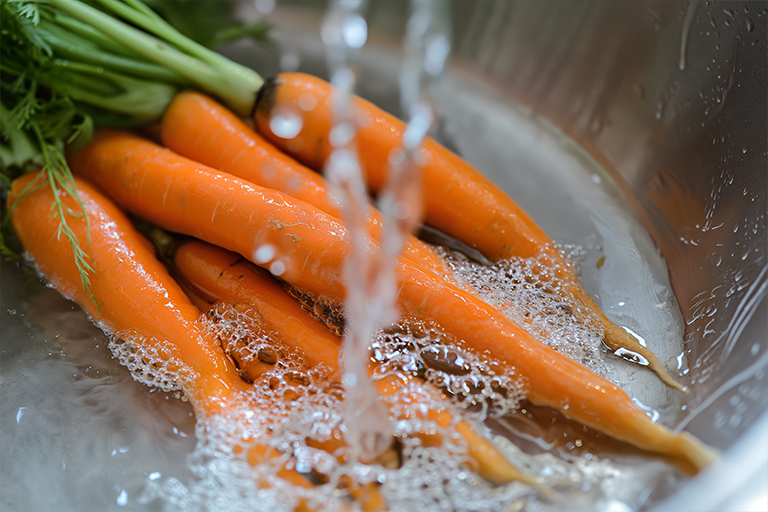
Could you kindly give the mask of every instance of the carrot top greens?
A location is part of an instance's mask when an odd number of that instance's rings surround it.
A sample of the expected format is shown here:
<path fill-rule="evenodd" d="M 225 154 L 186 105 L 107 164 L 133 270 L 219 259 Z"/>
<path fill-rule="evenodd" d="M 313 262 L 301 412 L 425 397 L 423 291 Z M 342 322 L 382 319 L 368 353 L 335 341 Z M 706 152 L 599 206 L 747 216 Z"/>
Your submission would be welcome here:
<path fill-rule="evenodd" d="M 158 14 L 140 0 L 0 0 L 0 119 L 2 139 L 0 143 L 0 185 L 5 190 L 15 177 L 30 169 L 41 168 L 40 180 L 35 180 L 36 187 L 48 182 L 54 191 L 79 197 L 64 155 L 65 145 L 79 145 L 91 139 L 94 126 L 140 126 L 158 120 L 178 90 L 184 88 L 196 88 L 218 97 L 241 115 L 249 114 L 262 80 L 255 72 L 227 59 L 206 46 L 249 36 L 261 43 L 269 43 L 268 32 L 271 26 L 263 22 L 248 26 L 232 22 L 230 16 L 233 5 L 227 2 L 153 1 L 163 15 Z M 91 270 L 82 243 L 67 225 L 67 217 L 86 215 L 82 202 L 78 212 L 68 209 L 57 199 L 52 212 L 60 221 L 59 237 L 64 234 L 72 245 L 84 288 L 90 293 L 88 274 Z M 6 244 L 7 222 L 3 222 L 0 245 L 6 256 L 12 253 Z M 191 38 L 197 26 L 201 27 L 198 41 Z"/>

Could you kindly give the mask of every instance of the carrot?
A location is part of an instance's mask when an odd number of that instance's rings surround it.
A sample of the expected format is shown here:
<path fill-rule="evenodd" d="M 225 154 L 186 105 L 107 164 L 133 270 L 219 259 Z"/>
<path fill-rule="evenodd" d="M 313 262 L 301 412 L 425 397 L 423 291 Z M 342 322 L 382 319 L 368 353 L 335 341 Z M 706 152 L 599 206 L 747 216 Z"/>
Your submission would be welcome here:
<path fill-rule="evenodd" d="M 276 274 L 299 288 L 339 298 L 344 294 L 341 265 L 348 251 L 349 242 L 344 236 L 346 231 L 342 223 L 308 204 L 271 189 L 266 189 L 229 175 L 221 173 L 126 132 L 100 129 L 89 144 L 67 156 L 73 172 L 91 181 L 107 192 L 123 209 L 173 232 L 187 234 L 239 253 Z M 323 237 L 331 241 L 342 242 L 324 246 Z M 370 241 L 370 250 L 375 251 L 375 245 Z"/>
<path fill-rule="evenodd" d="M 193 240 L 180 246 L 173 257 L 173 263 L 181 278 L 201 297 L 212 303 L 219 301 L 239 301 L 246 302 L 255 308 L 263 319 L 268 330 L 279 334 L 281 342 L 301 353 L 310 367 L 322 365 L 338 374 L 339 340 L 322 325 L 307 315 L 292 297 L 285 292 L 280 284 L 262 269 L 254 266 L 241 256 L 203 242 Z"/>
<path fill-rule="evenodd" d="M 192 241 L 179 246 L 173 259 L 174 265 L 181 277 L 199 294 L 210 301 L 242 301 L 255 307 L 262 316 L 272 332 L 276 333 L 282 343 L 290 344 L 293 349 L 298 350 L 311 365 L 323 364 L 332 371 L 330 378 L 340 379 L 338 363 L 339 355 L 339 339 L 305 313 L 296 301 L 267 273 L 251 264 L 239 255 L 199 241 Z M 470 455 L 478 466 L 478 474 L 489 481 L 499 484 L 515 480 L 526 482 L 541 490 L 537 483 L 511 466 L 489 441 L 479 435 L 464 421 L 458 421 L 455 427 L 468 443 Z M 376 382 L 377 389 L 383 394 L 392 395 L 402 390 L 407 383 L 400 379 L 389 377 Z M 454 420 L 448 410 L 431 408 L 428 414 L 430 418 L 444 428 L 450 427 Z M 411 394 L 414 401 L 420 399 Z"/>
<path fill-rule="evenodd" d="M 342 211 L 329 197 L 328 185 L 323 178 L 280 151 L 244 123 L 234 114 L 210 98 L 195 92 L 187 92 L 177 95 L 164 114 L 161 129 L 163 144 L 183 156 L 263 187 L 274 189 L 311 204 L 320 210 L 338 219 L 342 218 Z M 445 272 L 442 262 L 427 244 L 411 236 L 404 249 L 405 256 L 412 261 L 440 274 Z M 383 234 L 383 227 L 380 213 L 372 207 L 368 211 L 368 225 L 370 236 L 379 241 Z"/>
<path fill-rule="evenodd" d="M 91 240 L 87 246 L 89 261 L 95 271 L 91 275 L 91 287 L 96 303 L 83 290 L 69 240 L 58 237 L 59 221 L 50 215 L 54 194 L 48 184 L 40 180 L 40 174 L 28 173 L 12 183 L 8 204 L 14 206 L 11 211 L 11 222 L 19 239 L 39 270 L 61 294 L 77 303 L 112 336 L 131 339 L 149 351 L 157 350 L 159 360 L 147 362 L 162 365 L 182 377 L 179 382 L 199 418 L 221 413 L 240 402 L 248 386 L 240 378 L 214 339 L 207 335 L 197 324 L 199 313 L 155 257 L 147 242 L 134 228 L 126 216 L 99 192 L 80 179 L 75 179 L 80 198 L 85 206 L 89 221 L 82 216 L 67 221 L 80 241 Z M 312 485 L 297 472 L 282 467 L 277 471 L 278 476 L 297 485 L 307 487 Z M 62 192 L 58 196 L 71 211 L 81 211 L 76 199 Z M 249 449 L 264 455 L 254 459 L 261 463 L 274 454 L 268 447 L 258 445 Z"/>
<path fill-rule="evenodd" d="M 102 132 L 92 142 L 70 156 L 70 164 L 74 171 L 92 179 L 126 209 L 137 215 L 153 219 L 166 229 L 195 236 L 240 254 L 257 264 L 279 270 L 280 277 L 294 286 L 339 303 L 345 295 L 340 269 L 349 251 L 349 236 L 344 227 L 310 205 L 212 171 L 131 135 L 118 132 Z M 486 352 L 514 367 L 529 384 L 528 398 L 532 403 L 555 408 L 574 420 L 643 449 L 688 461 L 696 469 L 702 469 L 716 458 L 711 449 L 686 433 L 676 434 L 650 420 L 621 389 L 537 341 L 491 306 L 401 258 L 396 266 L 400 287 L 398 304 L 403 315 L 433 320 L 480 353 Z M 266 243 L 276 248 L 277 260 L 264 261 L 256 251 Z M 369 240 L 368 250 L 375 258 L 379 248 Z"/>
<path fill-rule="evenodd" d="M 526 258 L 534 257 L 544 251 L 553 258 L 560 277 L 566 281 L 568 290 L 583 306 L 596 315 L 605 333 L 605 343 L 614 353 L 621 348 L 640 355 L 661 380 L 671 387 L 683 391 L 683 386 L 671 377 L 651 351 L 609 320 L 579 283 L 574 270 L 554 249 L 550 238 L 518 204 L 470 164 L 428 137 L 421 146 L 423 181 L 426 185 L 423 196 L 426 223 L 464 242 L 494 261 L 514 256 Z M 316 77 L 300 73 L 282 73 L 262 86 L 258 97 L 254 118 L 258 130 L 266 139 L 314 170 L 322 170 L 332 150 L 329 140 L 333 112 L 331 101 L 333 90 L 330 84 Z M 360 122 L 356 140 L 362 165 L 371 191 L 377 194 L 385 185 L 389 167 L 388 157 L 393 149 L 401 147 L 405 123 L 365 100 L 355 97 L 355 105 Z M 302 129 L 293 139 L 285 139 L 274 133 L 270 127 L 271 115 L 288 111 L 301 116 Z M 301 108 L 312 104 L 312 109 Z"/>
<path fill-rule="evenodd" d="M 246 389 L 217 344 L 196 327 L 197 311 L 148 249 L 146 240 L 135 231 L 126 217 L 103 196 L 82 180 L 77 180 L 78 191 L 86 205 L 90 223 L 90 262 L 94 269 L 91 285 L 98 306 L 85 294 L 80 283 L 80 274 L 71 257 L 64 256 L 72 249 L 67 240 L 57 238 L 58 223 L 48 215 L 54 196 L 47 184 L 39 183 L 41 188 L 16 204 L 11 213 L 11 219 L 16 233 L 25 249 L 33 258 L 40 272 L 66 297 L 76 302 L 111 334 L 122 337 L 138 335 L 142 343 L 148 344 L 155 340 L 167 340 L 177 367 L 185 366 L 200 377 L 182 383 L 189 399 L 201 409 L 212 411 L 239 392 Z M 25 187 L 35 182 L 39 177 L 33 173 L 25 175 L 14 182 L 8 201 L 13 204 Z M 88 236 L 84 219 L 76 219 L 70 223 L 81 241 L 86 241 Z M 67 206 L 75 212 L 79 209 L 75 200 L 66 196 Z"/>

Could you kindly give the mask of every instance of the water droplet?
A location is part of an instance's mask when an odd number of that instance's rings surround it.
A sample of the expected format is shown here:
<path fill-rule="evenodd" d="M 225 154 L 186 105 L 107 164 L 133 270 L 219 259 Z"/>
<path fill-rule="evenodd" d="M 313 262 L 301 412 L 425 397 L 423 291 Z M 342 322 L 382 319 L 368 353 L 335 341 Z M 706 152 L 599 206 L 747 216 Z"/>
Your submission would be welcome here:
<path fill-rule="evenodd" d="M 159 479 L 161 477 L 161 473 L 157 472 L 153 472 L 148 475 L 148 479 L 152 481 Z"/>
<path fill-rule="evenodd" d="M 410 114 L 412 119 L 409 121 L 403 134 L 403 146 L 406 151 L 415 151 L 420 145 L 432 124 L 433 118 L 432 110 L 429 105 L 424 102 L 418 102 L 412 106 Z"/>
<path fill-rule="evenodd" d="M 305 93 L 300 96 L 298 102 L 299 107 L 304 111 L 312 111 L 317 105 L 317 99 L 314 95 L 309 93 Z"/>
<path fill-rule="evenodd" d="M 746 27 L 748 32 L 753 32 L 755 27 L 754 22 L 750 19 L 752 18 L 748 18 L 746 22 Z"/>
<path fill-rule="evenodd" d="M 750 351 L 751 355 L 755 355 L 760 351 L 760 347 L 759 343 L 754 343 Z"/>
<path fill-rule="evenodd" d="M 301 132 L 303 125 L 303 120 L 296 112 L 290 109 L 276 109 L 272 114 L 269 125 L 272 132 L 277 136 L 284 139 L 293 139 Z"/>
<path fill-rule="evenodd" d="M 362 47 L 365 43 L 367 39 L 367 22 L 359 15 L 355 14 L 348 17 L 341 26 L 341 37 L 345 44 L 351 48 L 357 49 Z"/>
<path fill-rule="evenodd" d="M 255 0 L 255 6 L 258 11 L 264 14 L 269 14 L 274 10 L 275 6 L 275 0 Z"/>
<path fill-rule="evenodd" d="M 270 261 L 274 258 L 276 253 L 275 249 L 272 245 L 268 244 L 264 244 L 257 249 L 254 255 L 254 262 L 258 264 L 266 263 Z"/>
<path fill-rule="evenodd" d="M 445 61 L 450 51 L 450 43 L 445 35 L 441 34 L 437 34 L 427 40 L 425 44 L 424 71 L 431 76 L 437 76 L 442 73 Z"/>
<path fill-rule="evenodd" d="M 748 150 L 746 149 L 748 148 L 742 148 L 742 153 L 745 154 L 746 154 Z"/>
<path fill-rule="evenodd" d="M 597 507 L 598 512 L 633 512 L 635 508 L 628 504 L 618 500 L 612 499 L 607 500 L 598 502 Z"/>
<path fill-rule="evenodd" d="M 679 58 L 679 69 L 683 72 L 686 68 L 686 64 L 687 56 L 686 56 L 689 37 L 691 27 L 694 20 L 695 14 L 698 4 L 699 3 L 694 1 L 689 3 L 684 18 L 681 38 L 681 42 Z"/>
<path fill-rule="evenodd" d="M 126 490 L 121 490 L 118 496 L 116 501 L 117 505 L 122 507 L 123 506 L 127 505 L 128 499 L 128 494 Z"/>
<path fill-rule="evenodd" d="M 288 72 L 296 71 L 300 65 L 300 57 L 298 53 L 294 51 L 287 51 L 280 57 L 279 66 L 281 71 Z"/>
<path fill-rule="evenodd" d="M 393 216 L 398 220 L 405 220 L 409 218 L 411 214 L 412 210 L 410 203 L 407 201 L 401 200 L 396 202 L 393 208 Z"/>
<path fill-rule="evenodd" d="M 388 161 L 392 166 L 396 166 L 401 165 L 405 162 L 406 157 L 405 153 L 402 148 L 393 148 L 390 152 L 388 156 Z"/>
<path fill-rule="evenodd" d="M 340 123 L 333 127 L 329 135 L 329 141 L 331 145 L 337 148 L 342 148 L 347 146 L 354 138 L 356 131 L 354 124 L 348 121 Z"/>
<path fill-rule="evenodd" d="M 348 372 L 344 374 L 343 381 L 345 387 L 349 388 L 355 386 L 357 383 L 357 375 L 352 372 Z"/>
<path fill-rule="evenodd" d="M 655 29 L 660 29 L 662 25 L 662 20 L 659 14 L 654 10 L 650 8 L 646 8 L 646 13 L 647 17 L 652 20 Z"/>
<path fill-rule="evenodd" d="M 715 416 L 714 423 L 713 421 L 713 426 L 715 429 L 719 429 L 723 427 L 726 423 L 726 419 L 725 415 L 722 411 L 718 411 Z"/>
<path fill-rule="evenodd" d="M 276 276 L 280 276 L 281 275 L 285 272 L 286 268 L 284 263 L 283 262 L 278 260 L 279 261 L 275 261 L 270 265 L 269 269 L 272 274 Z"/>

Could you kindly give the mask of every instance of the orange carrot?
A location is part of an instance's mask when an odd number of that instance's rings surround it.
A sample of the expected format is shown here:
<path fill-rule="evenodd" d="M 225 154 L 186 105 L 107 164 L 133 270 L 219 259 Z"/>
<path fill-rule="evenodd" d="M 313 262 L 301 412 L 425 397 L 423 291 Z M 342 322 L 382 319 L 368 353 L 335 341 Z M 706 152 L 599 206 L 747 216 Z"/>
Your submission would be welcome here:
<path fill-rule="evenodd" d="M 640 355 L 648 362 L 647 366 L 668 385 L 682 391 L 683 386 L 672 378 L 651 351 L 610 321 L 578 282 L 578 278 L 572 268 L 553 248 L 551 239 L 518 204 L 470 164 L 428 137 L 421 146 L 423 181 L 426 185 L 423 195 L 426 223 L 454 237 L 475 248 L 494 261 L 514 256 L 528 258 L 546 251 L 560 268 L 558 275 L 566 281 L 568 290 L 581 304 L 596 315 L 605 333 L 605 343 L 614 352 L 621 348 Z M 333 91 L 331 85 L 316 77 L 300 73 L 282 73 L 262 87 L 255 111 L 255 122 L 260 133 L 279 148 L 314 170 L 322 170 L 332 150 L 328 137 L 333 117 L 331 100 Z M 367 101 L 356 97 L 354 101 L 360 123 L 356 140 L 362 165 L 372 192 L 378 193 L 385 184 L 389 166 L 389 155 L 392 150 L 400 147 L 405 126 L 403 122 Z M 273 114 L 289 111 L 302 118 L 301 131 L 293 139 L 283 139 L 271 130 L 270 121 Z M 312 109 L 301 108 L 309 103 Z"/>
<path fill-rule="evenodd" d="M 310 205 L 242 182 L 236 178 L 215 173 L 134 136 L 118 132 L 107 132 L 97 136 L 91 143 L 70 156 L 70 165 L 76 173 L 87 175 L 130 212 L 153 220 L 166 229 L 192 235 L 238 253 L 256 263 L 275 270 L 276 261 L 281 278 L 300 289 L 340 302 L 345 296 L 340 270 L 349 250 L 349 236 L 344 227 Z M 398 304 L 404 315 L 433 320 L 480 353 L 487 352 L 510 365 L 528 382 L 530 402 L 553 407 L 576 421 L 647 450 L 687 460 L 698 470 L 715 460 L 712 451 L 687 433 L 676 434 L 650 420 L 621 389 L 537 341 L 486 303 L 400 258 L 396 268 L 400 287 Z M 266 243 L 276 248 L 277 260 L 266 261 L 256 251 Z M 375 258 L 379 248 L 369 240 L 368 249 Z"/>
<path fill-rule="evenodd" d="M 182 245 L 176 250 L 173 263 L 180 276 L 192 289 L 209 302 L 226 301 L 243 301 L 253 306 L 263 318 L 269 330 L 280 335 L 281 342 L 300 352 L 311 368 L 321 364 L 338 374 L 339 340 L 322 325 L 307 315 L 292 297 L 285 292 L 280 284 L 265 271 L 251 264 L 239 255 L 199 241 L 191 241 Z"/>
<path fill-rule="evenodd" d="M 162 122 L 162 140 L 164 145 L 183 156 L 213 168 L 233 175 L 263 187 L 274 189 L 311 204 L 339 220 L 342 214 L 340 208 L 329 197 L 328 185 L 322 177 L 284 154 L 246 125 L 234 114 L 210 98 L 195 92 L 186 92 L 177 95 L 164 114 Z M 441 260 L 425 243 L 411 236 L 404 249 L 404 256 L 416 263 L 441 274 L 445 271 Z M 383 228 L 381 216 L 378 211 L 371 207 L 368 213 L 368 226 L 370 234 L 375 240 L 381 240 Z"/>
<path fill-rule="evenodd" d="M 57 237 L 58 221 L 49 215 L 54 196 L 47 184 L 15 205 L 10 215 L 15 231 L 26 251 L 31 255 L 42 274 L 65 296 L 80 304 L 90 316 L 103 325 L 108 332 L 119 337 L 138 336 L 139 343 L 150 344 L 165 339 L 173 357 L 170 363 L 178 367 L 185 366 L 198 377 L 182 383 L 190 400 L 203 410 L 213 410 L 246 388 L 214 341 L 196 326 L 197 311 L 148 249 L 146 240 L 134 229 L 126 217 L 113 205 L 85 182 L 77 180 L 78 191 L 86 205 L 90 223 L 90 262 L 94 270 L 91 276 L 91 286 L 98 306 L 85 294 L 80 283 L 80 274 L 72 257 L 65 257 L 73 251 L 67 239 Z M 8 204 L 13 203 L 25 187 L 37 179 L 38 175 L 30 172 L 14 182 Z M 81 217 L 69 221 L 83 245 L 88 239 L 86 223 Z M 78 211 L 77 203 L 70 196 L 64 196 L 65 204 L 74 211 Z"/>
<path fill-rule="evenodd" d="M 301 289 L 340 298 L 344 292 L 341 265 L 348 251 L 349 241 L 342 223 L 308 204 L 271 189 L 266 189 L 184 158 L 166 149 L 126 132 L 101 129 L 91 142 L 67 156 L 72 171 L 93 182 L 107 192 L 123 209 L 173 232 L 187 234 L 239 253 Z M 335 242 L 326 246 L 323 238 Z M 376 246 L 370 241 L 371 252 Z"/>
<path fill-rule="evenodd" d="M 425 219 L 428 224 L 472 246 L 494 261 L 512 256 L 532 257 L 538 254 L 542 246 L 550 242 L 548 237 L 516 203 L 512 202 L 497 186 L 459 157 L 428 138 L 422 143 L 424 195 Z M 265 138 L 312 169 L 322 170 L 332 150 L 328 137 L 334 117 L 332 106 L 332 87 L 328 82 L 313 76 L 300 73 L 281 73 L 262 87 L 255 112 L 256 128 Z M 370 190 L 376 194 L 386 184 L 390 152 L 402 146 L 403 122 L 367 101 L 356 97 L 354 101 L 359 121 L 356 141 Z M 282 139 L 271 130 L 270 121 L 273 113 L 280 113 L 287 110 L 302 118 L 301 130 L 294 139 Z M 300 107 L 309 100 L 315 106 L 306 111 Z"/>
<path fill-rule="evenodd" d="M 58 220 L 50 215 L 54 194 L 46 182 L 38 180 L 41 174 L 29 173 L 14 181 L 7 204 L 15 205 L 11 211 L 11 221 L 19 239 L 39 270 L 62 295 L 75 301 L 112 336 L 129 339 L 150 352 L 156 350 L 159 359 L 146 364 L 160 364 L 182 377 L 179 382 L 198 415 L 205 416 L 221 413 L 240 402 L 248 386 L 240 379 L 232 365 L 214 339 L 205 333 L 197 324 L 199 313 L 155 257 L 147 242 L 134 228 L 126 216 L 99 192 L 80 179 L 75 179 L 79 196 L 85 206 L 89 221 L 82 216 L 67 219 L 74 233 L 84 244 L 92 267 L 91 288 L 96 304 L 84 291 L 80 282 L 80 273 L 74 262 L 71 243 L 64 238 L 57 236 Z M 297 472 L 280 467 L 277 475 L 299 486 L 310 486 L 309 482 Z M 58 196 L 71 211 L 80 211 L 79 202 L 61 191 Z M 272 449 L 258 445 L 249 449 L 264 455 L 254 459 L 262 463 L 273 454 Z M 33 192 L 20 198 L 30 185 Z"/>
<path fill-rule="evenodd" d="M 199 241 L 191 241 L 180 246 L 175 253 L 174 264 L 181 277 L 195 290 L 210 301 L 242 301 L 254 306 L 283 343 L 288 343 L 314 365 L 321 363 L 331 369 L 336 379 L 340 378 L 338 365 L 339 351 L 339 340 L 319 323 L 311 319 L 269 274 L 249 263 L 239 255 Z M 516 470 L 486 439 L 479 435 L 464 421 L 457 421 L 456 428 L 467 441 L 471 456 L 477 464 L 480 476 L 497 484 L 518 480 L 540 487 L 528 477 Z M 407 383 L 399 378 L 389 377 L 376 381 L 377 389 L 383 394 L 392 395 L 403 390 Z M 450 427 L 454 421 L 448 409 L 430 407 L 428 417 L 444 428 Z M 422 400 L 411 393 L 412 401 Z"/>

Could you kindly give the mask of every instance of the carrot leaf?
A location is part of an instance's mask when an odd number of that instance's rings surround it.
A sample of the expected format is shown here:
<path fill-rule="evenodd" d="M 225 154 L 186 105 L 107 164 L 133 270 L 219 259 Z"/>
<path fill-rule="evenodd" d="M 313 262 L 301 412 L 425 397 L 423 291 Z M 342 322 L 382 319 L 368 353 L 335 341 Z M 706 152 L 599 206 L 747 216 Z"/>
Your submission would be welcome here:
<path fill-rule="evenodd" d="M 0 0 L 0 100 L 2 123 L 0 146 L 0 186 L 6 188 L 17 175 L 33 169 L 41 169 L 55 193 L 71 195 L 79 200 L 72 175 L 64 157 L 67 144 L 80 145 L 90 140 L 95 125 L 124 126 L 145 125 L 159 119 L 180 87 L 198 88 L 216 96 L 244 115 L 250 112 L 256 93 L 263 81 L 254 71 L 230 61 L 206 46 L 247 36 L 266 43 L 270 26 L 263 23 L 248 27 L 236 24 L 228 32 L 221 15 L 233 7 L 221 2 L 153 2 L 162 12 L 157 13 L 140 0 Z M 67 222 L 74 216 L 87 216 L 86 212 L 68 210 L 57 196 L 54 212 L 60 223 L 59 235 L 70 241 L 84 288 L 90 295 L 89 274 L 92 270 L 82 246 L 86 241 L 76 239 Z M 199 42 L 177 30 L 173 22 L 190 34 L 202 19 L 207 27 L 205 41 Z M 5 243 L 8 227 L 6 215 L 0 235 L 0 251 L 11 252 Z"/>

